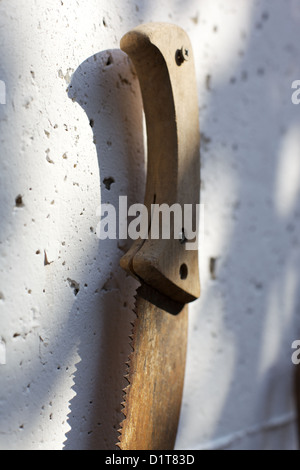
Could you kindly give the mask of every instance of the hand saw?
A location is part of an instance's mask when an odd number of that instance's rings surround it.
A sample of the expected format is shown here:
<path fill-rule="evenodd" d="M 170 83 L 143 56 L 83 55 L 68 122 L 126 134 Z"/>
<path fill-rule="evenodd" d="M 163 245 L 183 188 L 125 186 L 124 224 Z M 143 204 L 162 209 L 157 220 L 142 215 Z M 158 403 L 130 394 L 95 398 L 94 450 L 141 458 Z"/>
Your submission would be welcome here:
<path fill-rule="evenodd" d="M 180 413 L 185 371 L 188 321 L 188 304 L 199 297 L 200 289 L 197 250 L 187 249 L 190 228 L 186 226 L 188 219 L 184 217 L 179 233 L 174 224 L 171 228 L 169 237 L 151 237 L 151 225 L 153 221 L 153 208 L 162 207 L 175 208 L 174 204 L 182 208 L 193 207 L 193 221 L 195 225 L 195 209 L 199 203 L 200 171 L 198 106 L 196 80 L 192 48 L 187 34 L 178 26 L 162 23 L 150 23 L 136 27 L 121 39 L 121 49 L 128 54 L 134 65 L 139 81 L 142 95 L 147 131 L 147 177 L 144 203 L 148 210 L 148 236 L 134 241 L 128 253 L 123 256 L 120 263 L 125 270 L 139 280 L 141 285 L 137 291 L 135 309 L 136 316 L 131 339 L 132 352 L 128 361 L 126 378 L 129 384 L 124 390 L 123 414 L 118 445 L 121 450 L 173 450 L 175 443 Z"/>

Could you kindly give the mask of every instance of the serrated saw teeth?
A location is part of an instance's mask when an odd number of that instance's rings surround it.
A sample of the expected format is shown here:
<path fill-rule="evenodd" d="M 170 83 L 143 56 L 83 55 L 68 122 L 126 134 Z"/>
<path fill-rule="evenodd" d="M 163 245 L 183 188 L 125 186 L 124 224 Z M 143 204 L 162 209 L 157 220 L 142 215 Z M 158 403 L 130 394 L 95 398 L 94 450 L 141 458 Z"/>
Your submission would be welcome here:
<path fill-rule="evenodd" d="M 132 327 L 132 333 L 133 334 L 129 335 L 130 342 L 129 344 L 132 350 L 129 355 L 128 359 L 125 363 L 127 373 L 123 376 L 129 384 L 127 386 L 123 388 L 123 401 L 121 404 L 122 410 L 121 408 L 121 413 L 122 413 L 124 417 L 120 423 L 119 422 L 120 429 L 119 427 L 118 432 L 120 434 L 118 437 L 119 442 L 115 445 L 121 449 L 122 433 L 124 425 L 124 422 L 127 416 L 127 403 L 126 399 L 130 389 L 129 372 L 131 363 L 131 359 L 133 355 L 134 349 L 133 345 L 134 335 L 135 321 L 131 322 L 130 323 Z M 137 314 L 137 295 L 134 296 L 135 302 L 133 312 L 136 316 Z"/>
<path fill-rule="evenodd" d="M 134 310 L 136 317 L 129 339 L 132 352 L 128 359 L 125 378 L 129 385 L 124 391 L 122 412 L 125 416 L 120 427 L 119 447 L 123 450 L 169 450 L 174 449 L 180 413 L 185 372 L 188 323 L 188 304 L 200 297 L 200 288 L 197 243 L 192 242 L 192 237 L 198 242 L 198 230 L 194 233 L 192 227 L 198 227 L 200 183 L 200 149 L 199 108 L 195 67 L 191 42 L 185 31 L 177 25 L 151 22 L 137 27 L 127 33 L 121 40 L 120 47 L 130 57 L 139 81 L 144 108 L 147 136 L 147 176 L 144 203 L 148 215 L 145 220 L 147 237 L 134 239 L 129 251 L 121 257 L 120 266 L 142 284 L 136 291 Z M 164 218 L 161 206 L 166 206 L 171 213 L 171 208 L 181 208 L 181 222 L 169 213 L 169 237 L 163 237 Z M 189 215 L 182 212 L 187 207 L 193 208 Z"/>
<path fill-rule="evenodd" d="M 125 374 L 127 375 L 124 375 L 124 377 L 130 385 L 129 376 L 129 374 Z"/>
<path fill-rule="evenodd" d="M 128 385 L 124 388 L 123 389 L 123 393 L 126 394 L 127 394 L 129 390 L 130 384 Z"/>

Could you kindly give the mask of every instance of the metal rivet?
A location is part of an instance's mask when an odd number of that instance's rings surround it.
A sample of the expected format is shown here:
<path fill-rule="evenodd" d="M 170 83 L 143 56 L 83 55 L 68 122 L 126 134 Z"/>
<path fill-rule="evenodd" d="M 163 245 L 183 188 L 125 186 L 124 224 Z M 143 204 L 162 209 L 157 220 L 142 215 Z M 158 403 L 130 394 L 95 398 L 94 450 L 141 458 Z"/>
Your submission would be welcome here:
<path fill-rule="evenodd" d="M 188 61 L 189 59 L 189 50 L 183 46 L 181 48 L 176 51 L 175 58 L 177 65 L 179 65 L 180 66 L 184 61 Z"/>

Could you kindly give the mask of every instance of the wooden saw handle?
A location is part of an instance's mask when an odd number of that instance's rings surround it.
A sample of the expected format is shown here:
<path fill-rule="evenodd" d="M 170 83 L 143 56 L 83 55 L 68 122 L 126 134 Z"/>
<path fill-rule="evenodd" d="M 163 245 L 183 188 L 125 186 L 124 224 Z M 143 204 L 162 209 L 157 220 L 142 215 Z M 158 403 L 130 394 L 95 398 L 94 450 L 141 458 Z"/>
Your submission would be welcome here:
<path fill-rule="evenodd" d="M 192 47 L 187 34 L 177 26 L 165 23 L 149 23 L 138 27 L 126 34 L 121 41 L 121 49 L 129 55 L 135 67 L 138 76 L 142 94 L 147 129 L 148 161 L 145 203 L 149 215 L 153 214 L 153 208 L 166 203 L 169 209 L 175 204 L 179 204 L 184 215 L 185 205 L 190 205 L 194 212 L 194 231 L 196 208 L 199 202 L 200 182 L 200 161 L 199 148 L 200 142 L 197 91 Z M 121 266 L 130 273 L 171 299 L 183 304 L 195 300 L 200 294 L 198 255 L 197 250 L 187 250 L 185 241 L 192 227 L 187 227 L 182 215 L 181 235 L 171 228 L 170 239 L 154 239 L 150 237 L 136 240 L 129 251 L 121 260 Z M 148 229 L 150 234 L 152 220 L 149 216 Z"/>

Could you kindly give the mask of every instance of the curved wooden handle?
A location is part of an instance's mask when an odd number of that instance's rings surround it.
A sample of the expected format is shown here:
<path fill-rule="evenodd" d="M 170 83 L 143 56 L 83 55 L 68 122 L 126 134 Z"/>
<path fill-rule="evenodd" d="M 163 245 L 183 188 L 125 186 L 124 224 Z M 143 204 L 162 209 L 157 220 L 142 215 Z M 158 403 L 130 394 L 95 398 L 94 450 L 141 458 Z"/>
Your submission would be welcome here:
<path fill-rule="evenodd" d="M 129 272 L 168 297 L 183 304 L 195 300 L 200 294 L 198 259 L 197 251 L 187 249 L 187 241 L 191 236 L 191 231 L 196 230 L 195 221 L 200 189 L 200 159 L 199 148 L 200 142 L 197 91 L 192 48 L 187 34 L 180 28 L 171 24 L 152 23 L 140 26 L 126 34 L 121 41 L 121 49 L 129 55 L 135 67 L 138 76 L 142 94 L 147 129 L 148 163 L 145 202 L 149 214 L 148 227 L 149 238 L 136 240 L 130 250 L 121 260 L 121 266 Z M 164 209 L 166 217 L 174 208 L 177 212 L 180 206 L 182 218 L 179 226 L 176 219 L 171 226 L 169 239 L 164 239 L 163 234 L 158 238 L 151 237 L 153 220 L 158 221 L 159 209 Z M 193 210 L 193 228 L 191 217 L 187 218 L 187 211 Z"/>

